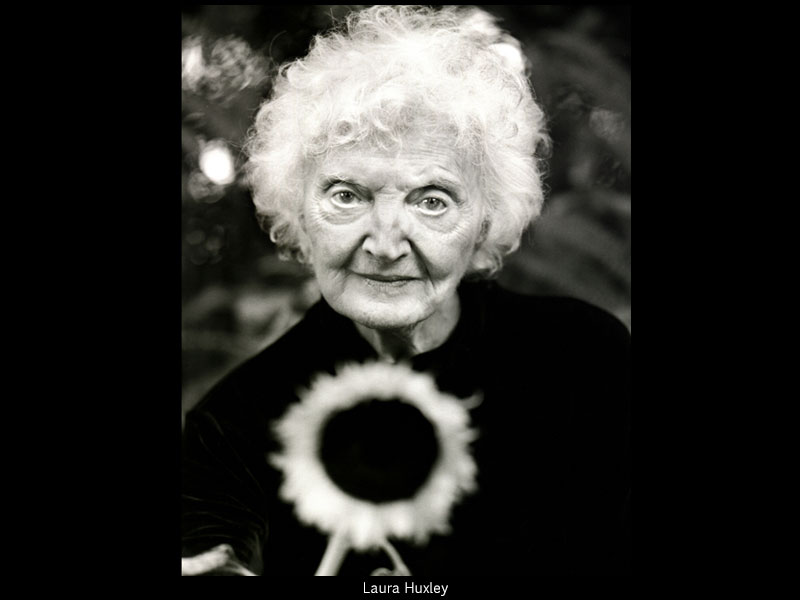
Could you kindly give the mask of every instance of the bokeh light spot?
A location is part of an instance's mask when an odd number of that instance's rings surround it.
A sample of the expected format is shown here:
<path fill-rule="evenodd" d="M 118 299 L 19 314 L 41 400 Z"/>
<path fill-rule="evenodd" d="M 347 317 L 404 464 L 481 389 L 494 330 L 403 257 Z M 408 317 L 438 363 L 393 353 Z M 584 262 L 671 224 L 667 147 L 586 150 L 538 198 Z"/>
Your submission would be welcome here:
<path fill-rule="evenodd" d="M 217 140 L 205 144 L 201 152 L 199 159 L 199 165 L 201 170 L 210 181 L 218 185 L 226 185 L 232 183 L 235 178 L 235 170 L 233 157 L 226 144 L 221 141 Z"/>

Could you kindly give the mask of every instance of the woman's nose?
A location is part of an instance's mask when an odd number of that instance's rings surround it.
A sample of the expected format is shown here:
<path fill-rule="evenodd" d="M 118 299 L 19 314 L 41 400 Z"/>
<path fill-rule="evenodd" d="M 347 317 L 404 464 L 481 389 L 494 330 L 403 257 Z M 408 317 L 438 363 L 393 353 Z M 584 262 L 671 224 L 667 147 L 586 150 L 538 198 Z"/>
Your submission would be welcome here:
<path fill-rule="evenodd" d="M 387 262 L 396 261 L 409 253 L 411 249 L 408 237 L 410 225 L 403 200 L 398 199 L 377 199 L 373 204 L 369 230 L 363 244 L 363 249 L 374 257 Z"/>

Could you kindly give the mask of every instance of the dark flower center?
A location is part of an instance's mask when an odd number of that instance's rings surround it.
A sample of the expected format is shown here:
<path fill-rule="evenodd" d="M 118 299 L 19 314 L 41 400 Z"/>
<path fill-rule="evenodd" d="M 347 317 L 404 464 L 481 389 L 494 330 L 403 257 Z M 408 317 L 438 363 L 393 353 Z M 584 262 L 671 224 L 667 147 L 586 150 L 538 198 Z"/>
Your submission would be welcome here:
<path fill-rule="evenodd" d="M 343 491 L 357 498 L 377 503 L 389 502 L 413 497 L 427 479 L 438 457 L 439 446 L 433 426 L 416 407 L 397 399 L 383 400 L 372 399 L 358 404 L 351 408 L 333 413 L 323 428 L 319 450 L 320 459 L 329 477 Z"/>

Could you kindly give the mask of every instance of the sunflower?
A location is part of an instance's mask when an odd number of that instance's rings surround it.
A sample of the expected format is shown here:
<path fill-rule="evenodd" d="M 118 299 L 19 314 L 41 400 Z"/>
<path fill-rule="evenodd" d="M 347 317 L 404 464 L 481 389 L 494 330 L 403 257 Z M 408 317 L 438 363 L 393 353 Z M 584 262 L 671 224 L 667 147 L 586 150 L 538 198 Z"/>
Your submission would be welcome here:
<path fill-rule="evenodd" d="M 299 399 L 273 427 L 284 451 L 270 456 L 271 463 L 284 474 L 280 497 L 293 504 L 299 520 L 329 535 L 329 545 L 317 575 L 334 573 L 349 548 L 360 551 L 382 548 L 391 556 L 397 571 L 406 570 L 388 538 L 405 539 L 422 545 L 434 534 L 448 534 L 452 506 L 476 487 L 477 468 L 468 448 L 477 433 L 471 429 L 467 403 L 438 390 L 432 376 L 414 371 L 407 365 L 376 363 L 341 365 L 335 375 L 318 374 L 307 389 L 300 390 Z"/>

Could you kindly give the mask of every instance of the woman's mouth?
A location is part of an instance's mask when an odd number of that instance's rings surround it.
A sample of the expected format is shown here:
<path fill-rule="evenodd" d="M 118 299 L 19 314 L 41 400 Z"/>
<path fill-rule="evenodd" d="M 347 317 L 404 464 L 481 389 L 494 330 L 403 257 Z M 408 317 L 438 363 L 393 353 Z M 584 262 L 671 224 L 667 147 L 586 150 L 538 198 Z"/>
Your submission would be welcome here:
<path fill-rule="evenodd" d="M 404 275 L 400 275 L 373 273 L 357 273 L 367 284 L 376 287 L 401 287 L 417 279 L 418 278 L 411 277 Z"/>

